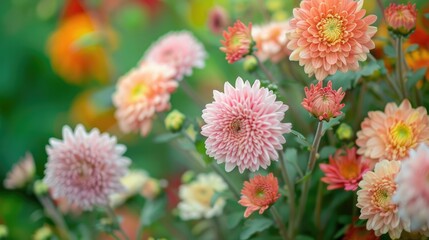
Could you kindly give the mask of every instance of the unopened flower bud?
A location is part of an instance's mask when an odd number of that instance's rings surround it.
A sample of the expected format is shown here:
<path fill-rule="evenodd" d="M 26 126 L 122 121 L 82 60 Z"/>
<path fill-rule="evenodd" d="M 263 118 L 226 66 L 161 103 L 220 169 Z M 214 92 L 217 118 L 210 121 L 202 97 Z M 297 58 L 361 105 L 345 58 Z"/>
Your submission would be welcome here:
<path fill-rule="evenodd" d="M 187 171 L 182 175 L 181 179 L 182 183 L 186 184 L 187 183 L 191 182 L 195 177 L 196 176 L 195 172 L 191 171 Z"/>
<path fill-rule="evenodd" d="M 407 5 L 403 4 L 399 4 L 391 3 L 384 11 L 386 21 L 388 25 L 388 29 L 395 35 L 398 35 L 406 37 L 413 32 L 416 26 L 417 15 L 416 6 L 415 4 L 408 3 Z"/>
<path fill-rule="evenodd" d="M 33 239 L 36 240 L 47 240 L 51 238 L 53 234 L 52 230 L 51 229 L 48 225 L 44 225 L 44 226 L 38 229 L 34 234 Z"/>
<path fill-rule="evenodd" d="M 170 112 L 165 119 L 165 125 L 166 129 L 172 132 L 177 132 L 181 130 L 183 126 L 183 124 L 186 118 L 186 116 L 177 110 L 174 110 Z"/>
<path fill-rule="evenodd" d="M 39 195 L 43 195 L 47 193 L 49 189 L 49 188 L 42 180 L 39 180 L 35 181 L 33 186 L 33 190 L 35 194 L 41 196 Z"/>
<path fill-rule="evenodd" d="M 353 129 L 348 125 L 344 123 L 341 123 L 338 128 L 336 132 L 336 134 L 339 140 L 348 140 L 352 138 L 354 133 L 353 134 Z"/>
<path fill-rule="evenodd" d="M 247 56 L 244 61 L 243 66 L 244 70 L 250 73 L 254 72 L 258 67 L 257 59 L 253 56 Z"/>

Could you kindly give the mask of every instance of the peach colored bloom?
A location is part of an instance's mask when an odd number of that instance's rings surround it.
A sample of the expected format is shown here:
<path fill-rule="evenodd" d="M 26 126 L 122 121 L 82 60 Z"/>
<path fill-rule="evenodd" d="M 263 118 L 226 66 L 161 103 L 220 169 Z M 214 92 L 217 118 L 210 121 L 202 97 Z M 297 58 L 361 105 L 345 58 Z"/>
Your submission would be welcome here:
<path fill-rule="evenodd" d="M 353 148 L 339 149 L 336 151 L 334 155 L 329 157 L 329 164 L 321 164 L 319 165 L 321 169 L 326 175 L 320 180 L 330 185 L 326 189 L 330 190 L 342 188 L 347 191 L 354 191 L 358 188 L 358 184 L 362 177 L 365 172 L 369 170 L 369 163 L 360 156 L 356 154 L 356 149 L 354 146 Z"/>
<path fill-rule="evenodd" d="M 400 34 L 401 35 L 406 36 L 412 32 L 416 28 L 417 13 L 415 4 L 408 3 L 407 5 L 403 4 L 399 4 L 391 3 L 384 11 L 385 18 L 388 25 L 388 29 L 396 34 Z"/>
<path fill-rule="evenodd" d="M 410 150 L 409 157 L 403 161 L 400 171 L 396 178 L 396 183 L 399 185 L 393 199 L 399 206 L 399 213 L 402 218 L 410 219 L 412 230 L 418 230 L 423 226 L 429 227 L 429 147 L 425 144 L 420 144 L 418 148 Z"/>
<path fill-rule="evenodd" d="M 27 152 L 25 156 L 19 160 L 19 162 L 13 166 L 12 170 L 8 173 L 6 178 L 4 181 L 4 187 L 7 189 L 16 189 L 25 187 L 33 178 L 35 173 L 35 169 L 34 160 L 32 154 Z"/>
<path fill-rule="evenodd" d="M 396 191 L 397 185 L 394 180 L 400 169 L 401 162 L 395 161 L 382 160 L 375 165 L 374 171 L 369 171 L 364 174 L 362 180 L 359 184 L 360 189 L 357 193 L 357 205 L 355 205 L 361 209 L 360 219 L 367 219 L 367 223 L 366 226 L 368 230 L 374 230 L 377 237 L 388 232 L 392 239 L 399 238 L 403 230 L 409 231 L 409 222 L 401 219 L 398 214 L 398 205 L 392 202 L 392 198 Z"/>
<path fill-rule="evenodd" d="M 224 8 L 220 6 L 215 6 L 210 10 L 208 18 L 208 27 L 212 33 L 221 35 L 223 31 L 228 25 L 229 20 L 228 15 Z"/>
<path fill-rule="evenodd" d="M 253 212 L 259 210 L 259 214 L 261 214 L 273 204 L 275 203 L 280 196 L 279 191 L 278 181 L 276 177 L 271 173 L 266 176 L 257 175 L 248 181 L 245 181 L 243 188 L 241 191 L 242 196 L 239 202 L 242 206 L 247 207 L 244 214 L 245 218 L 249 217 Z"/>
<path fill-rule="evenodd" d="M 371 39 L 376 32 L 377 28 L 369 25 L 376 21 L 376 15 L 371 15 L 364 17 L 366 11 L 362 9 L 363 1 L 343 0 L 336 1 L 328 0 L 304 0 L 300 2 L 300 7 L 293 10 L 294 18 L 290 19 L 291 31 L 288 37 L 290 41 L 287 46 L 292 52 L 289 59 L 293 61 L 299 61 L 300 66 L 304 66 L 304 70 L 310 77 L 315 75 L 316 79 L 320 81 L 340 70 L 344 72 L 351 70 L 357 70 L 359 67 L 358 61 L 365 61 L 370 50 L 375 47 L 374 43 Z"/>
<path fill-rule="evenodd" d="M 407 157 L 409 150 L 417 147 L 419 143 L 429 143 L 429 117 L 425 108 L 421 107 L 413 109 L 409 101 L 405 98 L 399 107 L 394 103 L 388 103 L 385 108 L 385 112 L 377 111 L 371 111 L 361 124 L 361 129 L 357 134 L 357 138 L 356 143 L 359 148 L 357 153 L 375 161 L 382 159 L 395 160 L 401 160 Z"/>
<path fill-rule="evenodd" d="M 257 50 L 255 54 L 262 61 L 269 59 L 274 63 L 277 63 L 285 58 L 290 55 L 291 51 L 287 48 L 288 40 L 286 35 L 288 30 L 290 29 L 289 21 L 285 21 L 281 22 L 272 22 L 265 25 L 257 26 L 252 27 L 252 35 L 255 42 Z"/>
<path fill-rule="evenodd" d="M 154 63 L 146 63 L 136 69 L 132 70 L 120 79 L 117 85 L 117 90 L 113 96 L 113 103 L 117 109 L 115 115 L 119 123 L 121 130 L 126 133 L 140 131 L 141 136 L 146 136 L 150 131 L 152 126 L 152 122 L 157 112 L 167 111 L 170 107 L 170 94 L 177 88 L 178 84 L 174 79 L 175 71 L 171 67 Z"/>
<path fill-rule="evenodd" d="M 112 137 L 105 133 L 101 133 L 95 128 L 87 133 L 82 125 L 78 125 L 74 131 L 68 126 L 64 126 L 62 132 L 63 140 L 55 139 L 51 138 L 46 149 L 48 156 L 48 161 L 46 165 L 44 182 L 51 189 L 53 198 L 65 198 L 69 204 L 79 207 L 85 210 L 90 210 L 95 206 L 109 204 L 109 197 L 110 195 L 124 190 L 120 180 L 127 172 L 130 160 L 122 155 L 126 150 L 125 146 L 117 143 L 116 137 Z"/>
<path fill-rule="evenodd" d="M 244 82 L 239 76 L 235 84 L 235 89 L 228 81 L 224 86 L 224 93 L 214 91 L 214 102 L 206 105 L 206 107 L 203 111 L 202 117 L 206 124 L 202 126 L 201 134 L 207 137 L 205 144 L 208 155 L 215 158 L 219 164 L 225 162 L 225 170 L 229 172 L 237 166 L 241 174 L 246 168 L 253 172 L 257 170 L 261 167 L 265 169 L 269 166 L 272 160 L 278 160 L 279 156 L 276 150 L 282 150 L 282 146 L 286 141 L 283 135 L 291 131 L 291 123 L 281 123 L 288 108 L 288 106 L 277 100 L 272 91 L 260 87 L 260 83 L 257 79 L 252 86 L 248 81 Z"/>
<path fill-rule="evenodd" d="M 228 27 L 228 31 L 224 31 L 223 34 L 224 40 L 221 40 L 221 44 L 224 46 L 219 49 L 226 53 L 226 59 L 230 64 L 235 62 L 241 59 L 251 53 L 252 49 L 252 38 L 251 33 L 252 25 L 250 22 L 248 26 L 243 24 L 240 20 L 237 20 L 232 27 Z"/>
<path fill-rule="evenodd" d="M 309 90 L 306 86 L 304 89 L 306 97 L 301 104 L 305 109 L 320 121 L 324 120 L 328 121 L 332 118 L 341 115 L 341 109 L 346 105 L 341 102 L 345 95 L 345 91 L 344 93 L 340 87 L 337 91 L 332 89 L 332 83 L 333 82 L 329 81 L 326 87 L 323 87 L 323 81 L 319 81 L 316 85 L 311 84 Z"/>
<path fill-rule="evenodd" d="M 179 32 L 171 32 L 163 36 L 156 42 L 152 44 L 146 52 L 142 62 L 143 66 L 147 62 L 154 62 L 172 67 L 175 71 L 174 79 L 178 80 L 182 80 L 184 76 L 191 76 L 193 68 L 202 68 L 206 65 L 204 61 L 207 55 L 202 44 L 193 36 L 191 32 L 185 31 L 181 31 Z"/>

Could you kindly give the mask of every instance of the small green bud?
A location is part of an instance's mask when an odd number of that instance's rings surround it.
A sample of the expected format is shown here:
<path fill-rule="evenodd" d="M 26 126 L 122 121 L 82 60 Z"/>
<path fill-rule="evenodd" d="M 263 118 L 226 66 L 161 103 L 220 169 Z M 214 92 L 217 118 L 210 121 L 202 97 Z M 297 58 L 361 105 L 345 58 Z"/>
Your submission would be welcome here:
<path fill-rule="evenodd" d="M 8 236 L 8 228 L 4 225 L 0 224 L 0 239 L 6 239 Z"/>
<path fill-rule="evenodd" d="M 195 172 L 191 171 L 187 171 L 182 175 L 181 179 L 183 184 L 184 182 L 185 184 L 191 182 L 195 177 Z"/>
<path fill-rule="evenodd" d="M 174 110 L 170 112 L 165 119 L 165 125 L 166 129 L 172 132 L 177 132 L 181 130 L 183 126 L 183 124 L 186 118 L 186 116 L 179 111 L 178 110 Z"/>
<path fill-rule="evenodd" d="M 243 66 L 244 70 L 250 73 L 254 72 L 258 67 L 257 59 L 253 56 L 247 56 L 244 61 L 243 64 Z"/>
<path fill-rule="evenodd" d="M 49 189 L 47 185 L 41 180 L 37 180 L 35 182 L 34 181 L 33 190 L 35 194 L 41 196 L 39 195 L 43 195 L 47 193 Z"/>
<path fill-rule="evenodd" d="M 354 133 L 353 134 L 353 130 L 350 126 L 345 123 L 341 123 L 336 132 L 338 139 L 343 140 L 348 140 L 352 138 Z"/>
<path fill-rule="evenodd" d="M 38 229 L 34 234 L 33 239 L 36 240 L 47 240 L 51 238 L 53 234 L 53 233 L 51 229 L 48 225 L 44 225 L 44 226 Z"/>

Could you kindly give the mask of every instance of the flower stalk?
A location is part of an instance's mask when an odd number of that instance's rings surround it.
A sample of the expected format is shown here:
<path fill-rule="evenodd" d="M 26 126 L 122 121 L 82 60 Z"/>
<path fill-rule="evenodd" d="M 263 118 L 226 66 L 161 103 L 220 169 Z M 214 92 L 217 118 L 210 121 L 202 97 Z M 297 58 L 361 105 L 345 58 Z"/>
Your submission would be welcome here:
<path fill-rule="evenodd" d="M 280 160 L 279 158 L 281 172 L 288 191 L 289 196 L 286 198 L 288 198 L 289 210 L 289 221 L 288 232 L 288 236 L 293 239 L 294 237 L 294 228 L 293 224 L 295 219 L 296 212 L 295 199 L 295 189 L 294 184 L 291 178 L 289 177 L 284 161 L 285 160 L 284 155 L 282 151 L 279 151 Z"/>
<path fill-rule="evenodd" d="M 398 83 L 401 88 L 402 98 L 403 99 L 408 97 L 407 95 L 406 82 L 406 78 L 404 75 L 403 63 L 404 61 L 403 46 L 402 37 L 400 36 L 399 35 L 396 39 L 396 47 L 397 65 L 396 63 L 397 79 Z"/>

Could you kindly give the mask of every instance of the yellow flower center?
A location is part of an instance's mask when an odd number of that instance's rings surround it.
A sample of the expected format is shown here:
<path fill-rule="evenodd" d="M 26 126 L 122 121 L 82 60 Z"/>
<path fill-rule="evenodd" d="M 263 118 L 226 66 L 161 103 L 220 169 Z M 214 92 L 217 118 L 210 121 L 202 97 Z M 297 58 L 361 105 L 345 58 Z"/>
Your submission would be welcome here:
<path fill-rule="evenodd" d="M 202 205 L 208 207 L 210 207 L 211 200 L 214 194 L 214 190 L 212 188 L 208 188 L 206 185 L 198 184 L 194 184 L 192 187 L 192 189 L 193 199 L 198 202 Z"/>
<path fill-rule="evenodd" d="M 391 138 L 393 145 L 395 145 L 401 147 L 406 147 L 411 146 L 414 142 L 414 138 L 412 128 L 408 125 L 402 122 L 399 122 L 391 128 L 390 132 Z"/>
<path fill-rule="evenodd" d="M 319 31 L 320 38 L 321 41 L 326 42 L 331 45 L 333 45 L 337 43 L 342 41 L 343 37 L 343 22 L 341 18 L 338 14 L 333 15 L 328 13 L 327 17 L 323 18 L 316 26 Z"/>
<path fill-rule="evenodd" d="M 132 88 L 130 96 L 131 101 L 134 102 L 139 100 L 147 96 L 150 90 L 148 86 L 146 84 L 142 83 L 140 83 Z"/>
<path fill-rule="evenodd" d="M 376 201 L 378 206 L 384 209 L 386 209 L 390 204 L 391 200 L 391 196 L 390 196 L 388 191 L 384 189 L 381 189 L 374 193 L 375 202 Z"/>
<path fill-rule="evenodd" d="M 380 182 L 376 184 L 372 190 L 372 195 L 371 199 L 372 205 L 376 207 L 380 210 L 385 212 L 393 210 L 396 208 L 396 205 L 391 202 L 392 197 L 396 189 L 396 186 L 392 179 L 388 178 L 389 179 L 384 179 Z"/>

